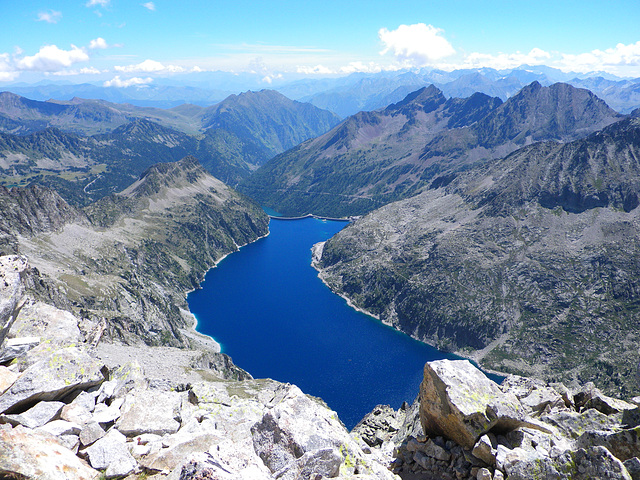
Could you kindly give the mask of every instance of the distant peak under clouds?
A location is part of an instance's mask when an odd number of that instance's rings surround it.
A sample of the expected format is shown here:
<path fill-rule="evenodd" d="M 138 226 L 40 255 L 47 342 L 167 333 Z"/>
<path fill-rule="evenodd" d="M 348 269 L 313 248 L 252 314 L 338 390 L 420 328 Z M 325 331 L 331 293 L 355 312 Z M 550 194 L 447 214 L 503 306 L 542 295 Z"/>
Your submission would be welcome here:
<path fill-rule="evenodd" d="M 62 17 L 62 13 L 59 11 L 50 10 L 48 11 L 42 11 L 37 14 L 37 21 L 42 21 L 53 24 L 58 23 Z"/>

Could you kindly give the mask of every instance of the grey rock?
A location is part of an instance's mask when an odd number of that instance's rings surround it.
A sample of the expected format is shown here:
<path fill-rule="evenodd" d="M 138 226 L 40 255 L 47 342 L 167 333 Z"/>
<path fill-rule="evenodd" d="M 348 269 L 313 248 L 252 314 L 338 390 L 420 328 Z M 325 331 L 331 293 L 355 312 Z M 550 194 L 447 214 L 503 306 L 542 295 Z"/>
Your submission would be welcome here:
<path fill-rule="evenodd" d="M 110 405 L 107 405 L 103 403 L 98 403 L 95 408 L 92 416 L 92 420 L 100 424 L 108 424 L 115 421 L 120 417 L 121 413 L 120 409 L 123 403 L 124 403 L 124 399 L 114 399 Z"/>
<path fill-rule="evenodd" d="M 502 392 L 499 387 L 469 362 L 465 360 L 456 361 L 440 360 L 425 364 L 424 379 L 420 388 L 420 417 L 424 432 L 429 435 L 444 435 L 467 449 L 471 449 L 479 437 L 493 428 L 514 429 L 527 423 L 523 407 L 513 394 Z"/>
<path fill-rule="evenodd" d="M 476 443 L 473 448 L 472 453 L 474 456 L 489 465 L 495 466 L 496 462 L 497 442 L 493 436 L 493 440 L 490 435 L 483 435 Z"/>
<path fill-rule="evenodd" d="M 154 391 L 152 396 L 146 390 L 134 390 L 125 397 L 121 410 L 121 415 L 116 425 L 119 431 L 125 435 L 131 437 L 145 433 L 163 435 L 177 432 L 180 427 L 180 409 L 183 399 L 186 399 L 186 393 Z"/>
<path fill-rule="evenodd" d="M 640 460 L 637 456 L 632 458 L 628 459 L 623 462 L 624 467 L 625 467 L 633 480 L 640 480 Z"/>
<path fill-rule="evenodd" d="M 92 412 L 85 407 L 78 404 L 72 403 L 63 407 L 60 415 L 61 419 L 76 423 L 82 425 L 86 424 L 88 422 L 92 419 Z"/>
<path fill-rule="evenodd" d="M 23 357 L 29 351 L 40 343 L 40 337 L 25 337 L 23 338 L 11 338 L 6 340 L 3 346 L 0 350 L 0 363 L 6 363 L 17 358 Z"/>
<path fill-rule="evenodd" d="M 94 421 L 91 421 L 84 425 L 79 435 L 79 439 L 82 446 L 84 447 L 88 446 L 92 444 L 96 441 L 105 436 L 106 433 L 98 423 Z"/>
<path fill-rule="evenodd" d="M 112 429 L 102 438 L 98 440 L 92 445 L 86 448 L 84 452 L 87 456 L 92 467 L 101 470 L 106 469 L 106 475 L 108 478 L 127 475 L 133 472 L 137 467 L 137 463 L 130 453 L 126 443 L 126 437 L 117 431 Z"/>
<path fill-rule="evenodd" d="M 43 435 L 21 426 L 10 429 L 0 429 L 0 472 L 19 478 L 50 480 L 96 480 L 101 473 L 91 468 L 58 440 L 50 435 Z"/>
<path fill-rule="evenodd" d="M 401 427 L 404 422 L 406 412 L 402 410 L 396 411 L 388 405 L 378 405 L 370 412 L 352 429 L 352 433 L 358 435 L 370 446 L 380 446 L 386 441 L 390 440 Z"/>
<path fill-rule="evenodd" d="M 603 425 L 611 424 L 612 420 L 606 415 L 594 409 L 590 409 L 580 413 L 567 411 L 548 414 L 541 417 L 541 420 L 548 424 L 557 428 L 562 434 L 570 439 L 576 439 L 586 431 L 602 429 Z"/>
<path fill-rule="evenodd" d="M 23 293 L 24 293 L 23 276 L 28 267 L 27 257 L 14 255 L 0 256 L 0 358 L 2 355 L 2 350 L 7 336 L 17 317 L 20 310 L 24 304 Z"/>
<path fill-rule="evenodd" d="M 588 431 L 584 433 L 577 439 L 576 444 L 578 448 L 586 448 L 594 446 L 602 446 L 607 448 L 614 456 L 623 461 L 636 457 L 640 454 L 640 427 L 633 428 L 615 432 L 598 430 L 599 431 Z"/>
<path fill-rule="evenodd" d="M 154 452 L 150 446 L 150 453 L 142 458 L 140 458 L 140 464 L 147 469 L 160 471 L 167 470 L 173 470 L 180 467 L 184 460 L 196 453 L 208 452 L 210 448 L 219 444 L 222 440 L 221 435 L 215 432 L 204 433 L 202 433 L 166 439 L 171 443 L 160 449 Z M 241 453 L 236 450 L 236 454 Z"/>
<path fill-rule="evenodd" d="M 48 433 L 54 436 L 71 435 L 79 435 L 81 431 L 81 427 L 77 424 L 63 420 L 55 420 L 46 424 L 37 428 L 36 431 Z"/>
<path fill-rule="evenodd" d="M 282 471 L 274 473 L 274 477 L 283 480 L 290 480 L 318 478 L 333 478 L 338 477 L 342 460 L 342 456 L 337 450 L 328 448 L 305 453 L 292 464 L 286 467 Z"/>
<path fill-rule="evenodd" d="M 38 403 L 28 410 L 20 414 L 11 414 L 4 416 L 8 422 L 14 425 L 20 424 L 28 428 L 34 429 L 43 425 L 51 421 L 57 417 L 65 405 L 63 402 L 48 402 L 44 401 Z"/>
<path fill-rule="evenodd" d="M 509 480 L 536 480 L 542 478 L 549 480 L 590 480 L 597 479 L 602 480 L 607 479 L 614 480 L 631 480 L 631 477 L 621 461 L 616 458 L 604 447 L 591 447 L 587 449 L 580 449 L 576 451 L 568 451 L 556 459 L 546 458 L 539 458 L 532 461 L 524 460 L 520 462 L 511 464 L 506 472 Z"/>
<path fill-rule="evenodd" d="M 69 347 L 49 352 L 45 358 L 32 365 L 13 383 L 11 387 L 0 396 L 0 413 L 11 413 L 27 404 L 36 402 L 62 399 L 74 391 L 85 390 L 104 381 L 104 376 L 101 370 L 103 366 L 79 347 Z"/>

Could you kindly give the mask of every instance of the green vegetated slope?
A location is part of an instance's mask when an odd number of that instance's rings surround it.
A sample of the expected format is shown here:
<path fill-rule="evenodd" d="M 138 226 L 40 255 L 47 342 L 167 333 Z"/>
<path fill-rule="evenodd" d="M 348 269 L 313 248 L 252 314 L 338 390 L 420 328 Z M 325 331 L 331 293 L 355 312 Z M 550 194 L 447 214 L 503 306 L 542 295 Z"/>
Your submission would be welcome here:
<path fill-rule="evenodd" d="M 6 186 L 36 183 L 53 187 L 68 200 L 78 205 L 85 205 L 105 195 L 121 190 L 137 179 L 144 170 L 154 163 L 176 161 L 187 155 L 196 155 L 209 172 L 229 184 L 236 184 L 270 158 L 300 142 L 323 133 L 338 122 L 338 116 L 310 105 L 292 101 L 276 92 L 264 90 L 233 95 L 213 107 L 183 106 L 168 110 L 144 108 L 77 99 L 64 103 L 32 101 L 6 92 L 0 94 L 0 129 L 6 132 L 0 134 L 0 183 Z"/>
<path fill-rule="evenodd" d="M 187 315 L 186 292 L 197 287 L 207 269 L 223 256 L 268 233 L 268 219 L 261 208 L 207 173 L 194 157 L 186 157 L 178 162 L 158 164 L 149 168 L 138 181 L 122 192 L 105 197 L 83 209 L 71 206 L 52 190 L 37 186 L 0 190 L 0 254 L 18 253 L 26 255 L 32 267 L 30 285 L 35 295 L 84 317 L 102 321 L 107 335 L 129 343 L 142 342 L 152 345 L 187 345 L 189 340 L 182 334 L 194 321 Z"/>
<path fill-rule="evenodd" d="M 523 146 L 542 140 L 571 141 L 622 118 L 589 91 L 564 84 L 556 84 L 545 88 L 535 81 L 505 102 L 479 93 L 464 99 L 448 99 L 434 86 L 421 89 L 407 96 L 403 101 L 374 112 L 362 112 L 350 117 L 326 134 L 302 144 L 274 158 L 241 183 L 239 188 L 260 202 L 284 214 L 296 215 L 310 213 L 332 216 L 363 214 L 389 202 L 415 195 L 437 176 L 458 171 L 476 163 L 501 157 Z"/>
<path fill-rule="evenodd" d="M 502 159 L 447 178 L 417 196 L 382 207 L 347 227 L 325 244 L 319 266 L 321 275 L 331 288 L 388 323 L 418 339 L 442 348 L 474 356 L 485 366 L 502 371 L 562 380 L 593 381 L 610 391 L 628 395 L 637 391 L 636 369 L 640 336 L 640 150 L 640 119 L 628 117 L 580 140 L 562 144 L 543 142 L 525 147 Z"/>

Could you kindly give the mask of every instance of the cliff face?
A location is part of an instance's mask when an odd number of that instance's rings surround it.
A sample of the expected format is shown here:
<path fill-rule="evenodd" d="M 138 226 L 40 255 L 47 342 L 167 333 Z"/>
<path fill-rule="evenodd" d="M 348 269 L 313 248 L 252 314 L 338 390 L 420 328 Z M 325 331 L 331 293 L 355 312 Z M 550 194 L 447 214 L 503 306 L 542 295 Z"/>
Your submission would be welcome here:
<path fill-rule="evenodd" d="M 71 207 L 55 193 L 39 187 L 3 190 L 2 202 L 11 214 L 3 218 L 7 230 L 20 233 L 6 236 L 4 253 L 20 253 L 26 255 L 39 274 L 33 282 L 33 291 L 40 298 L 60 302 L 64 296 L 80 315 L 98 322 L 104 320 L 108 337 L 135 343 L 185 345 L 189 342 L 180 331 L 192 325 L 194 319 L 182 312 L 188 311 L 184 294 L 198 285 L 207 269 L 223 256 L 266 234 L 268 219 L 262 210 L 207 173 L 192 156 L 179 162 L 152 167 L 133 185 L 121 193 L 105 198 L 82 211 Z"/>
<path fill-rule="evenodd" d="M 357 306 L 380 316 L 381 320 L 417 338 L 442 348 L 473 356 L 486 366 L 502 371 L 575 381 L 591 380 L 613 392 L 629 394 L 635 390 L 636 343 L 640 338 L 636 312 L 640 289 L 640 215 L 637 201 L 640 190 L 639 136 L 640 124 L 635 118 L 611 126 L 582 140 L 562 145 L 546 143 L 529 146 L 489 166 L 433 182 L 432 189 L 413 198 L 385 206 L 349 226 L 325 244 L 318 265 L 321 277 L 333 290 L 350 298 Z"/>

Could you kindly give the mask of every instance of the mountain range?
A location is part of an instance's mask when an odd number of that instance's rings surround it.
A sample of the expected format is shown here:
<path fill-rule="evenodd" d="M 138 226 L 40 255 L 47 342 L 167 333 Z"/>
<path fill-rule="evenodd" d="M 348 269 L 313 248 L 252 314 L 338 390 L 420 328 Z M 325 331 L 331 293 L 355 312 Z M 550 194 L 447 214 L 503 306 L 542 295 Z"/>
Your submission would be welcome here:
<path fill-rule="evenodd" d="M 0 133 L 0 174 L 4 185 L 25 185 L 33 181 L 56 187 L 69 201 L 84 205 L 104 195 L 123 189 L 138 177 L 146 168 L 155 163 L 176 161 L 187 155 L 196 155 L 208 171 L 230 184 L 235 184 L 271 157 L 327 130 L 339 121 L 335 115 L 308 104 L 292 101 L 277 92 L 267 90 L 231 96 L 217 105 L 206 108 L 190 105 L 183 105 L 173 110 L 144 108 L 77 99 L 68 103 L 33 101 L 7 92 L 0 94 L 0 129 L 7 133 Z"/>
<path fill-rule="evenodd" d="M 621 78 L 602 72 L 580 73 L 563 71 L 542 65 L 522 65 L 516 68 L 498 70 L 490 68 L 462 69 L 450 71 L 426 68 L 415 70 L 383 71 L 376 73 L 355 73 L 345 76 L 331 76 L 293 80 L 274 78 L 268 86 L 292 99 L 310 103 L 320 108 L 330 110 L 344 118 L 361 111 L 375 110 L 400 101 L 409 93 L 433 83 L 448 98 L 465 98 L 477 92 L 499 97 L 504 101 L 532 82 L 537 81 L 545 86 L 560 82 L 568 83 L 576 87 L 589 89 L 620 113 L 629 113 L 640 106 L 640 79 Z M 153 84 L 117 88 L 86 84 L 75 85 L 45 84 L 29 85 L 23 84 L 5 85 L 6 90 L 36 100 L 56 99 L 69 101 L 74 97 L 100 99 L 146 107 L 171 108 L 186 103 L 207 107 L 216 103 L 233 93 L 266 88 L 262 74 L 231 74 L 223 72 L 200 72 L 173 76 Z"/>
<path fill-rule="evenodd" d="M 523 146 L 542 140 L 571 141 L 623 118 L 590 91 L 560 83 L 545 87 L 534 81 L 506 101 L 480 93 L 464 99 L 448 98 L 433 85 L 408 94 L 402 101 L 373 112 L 361 112 L 346 119 L 324 135 L 306 142 L 272 159 L 240 184 L 240 190 L 264 204 L 285 215 L 303 215 L 309 213 L 331 216 L 360 215 L 392 201 L 413 196 L 437 177 L 442 181 L 473 164 L 499 158 Z"/>

